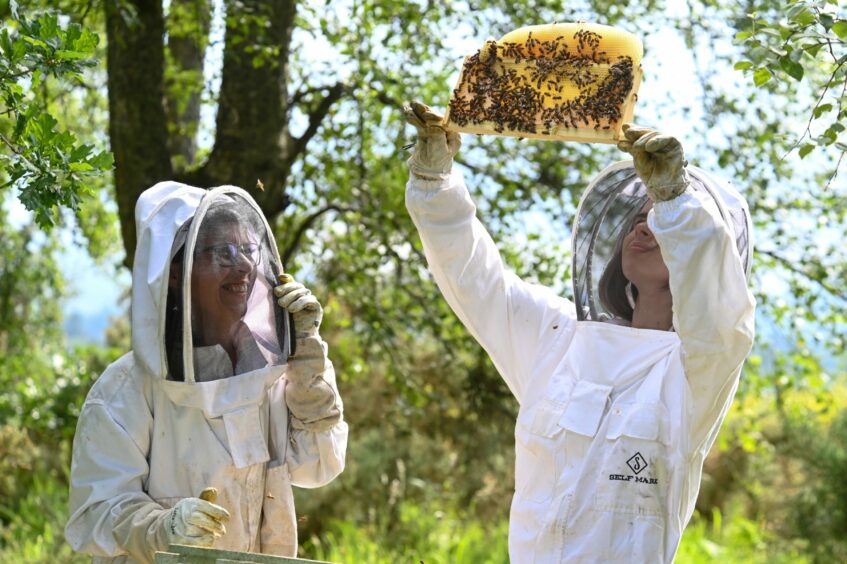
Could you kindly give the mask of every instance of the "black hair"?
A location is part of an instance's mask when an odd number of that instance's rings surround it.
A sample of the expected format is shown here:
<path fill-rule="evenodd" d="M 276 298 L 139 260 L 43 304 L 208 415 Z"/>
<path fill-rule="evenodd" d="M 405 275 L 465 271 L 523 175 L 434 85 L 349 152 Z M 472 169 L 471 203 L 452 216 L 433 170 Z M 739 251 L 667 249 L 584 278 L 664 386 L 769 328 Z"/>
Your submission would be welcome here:
<path fill-rule="evenodd" d="M 180 283 L 168 288 L 166 303 L 165 322 L 165 332 L 164 341 L 168 371 L 168 378 L 177 381 L 184 381 L 183 346 L 183 332 L 182 285 L 180 276 Z M 175 255 L 170 264 L 171 271 L 176 267 L 180 273 L 183 267 L 184 246 Z"/>
<path fill-rule="evenodd" d="M 628 231 L 624 231 L 616 244 L 615 252 L 604 270 L 599 283 L 599 295 L 601 303 L 614 316 L 625 319 L 631 323 L 634 312 L 633 308 L 630 304 L 626 294 L 626 287 L 630 282 L 623 273 L 622 256 L 623 240 Z M 637 298 L 637 290 L 633 284 L 632 289 L 633 298 Z"/>
<path fill-rule="evenodd" d="M 613 254 L 606 266 L 598 284 L 599 295 L 602 305 L 614 316 L 632 322 L 634 310 L 627 297 L 626 288 L 630 281 L 624 274 L 622 264 L 623 244 L 626 237 L 632 230 L 638 218 L 638 214 L 636 211 L 624 224 L 624 228 L 620 231 Z M 633 300 L 637 298 L 638 291 L 635 285 L 631 285 L 631 289 Z M 642 208 L 643 202 L 633 208 L 638 211 Z"/>

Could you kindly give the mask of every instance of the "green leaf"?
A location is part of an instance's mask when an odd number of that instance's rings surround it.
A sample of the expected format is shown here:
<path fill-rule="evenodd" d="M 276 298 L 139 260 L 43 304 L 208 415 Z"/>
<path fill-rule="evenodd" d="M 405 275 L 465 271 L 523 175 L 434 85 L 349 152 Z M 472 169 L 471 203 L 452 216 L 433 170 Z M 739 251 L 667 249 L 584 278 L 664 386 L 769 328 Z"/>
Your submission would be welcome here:
<path fill-rule="evenodd" d="M 37 47 L 49 48 L 48 44 L 41 40 L 28 36 L 24 36 L 20 39 Z"/>
<path fill-rule="evenodd" d="M 811 24 L 815 22 L 815 18 L 814 14 L 807 10 L 805 8 L 794 16 L 789 18 L 794 22 L 800 26 L 806 26 Z"/>
<path fill-rule="evenodd" d="M 3 29 L 0 32 L 0 48 L 4 53 L 7 57 L 11 54 L 13 49 L 11 40 L 7 29 Z"/>
<path fill-rule="evenodd" d="M 819 43 L 814 43 L 816 44 L 811 44 L 805 47 L 804 48 L 807 53 L 812 57 L 816 57 L 818 53 L 823 46 L 823 44 Z"/>
<path fill-rule="evenodd" d="M 815 146 L 814 144 L 807 143 L 802 146 L 799 150 L 799 154 L 800 158 L 804 158 L 806 156 L 813 150 L 814 150 Z"/>
<path fill-rule="evenodd" d="M 786 14 L 789 19 L 792 19 L 805 10 L 806 10 L 806 6 L 802 3 L 799 2 L 792 5 L 788 10 Z"/>
<path fill-rule="evenodd" d="M 832 15 L 824 13 L 819 14 L 819 20 L 824 29 L 828 31 L 831 29 L 834 21 Z"/>
<path fill-rule="evenodd" d="M 69 156 L 70 161 L 78 162 L 82 161 L 90 154 L 93 147 L 90 145 L 83 144 L 73 148 Z"/>
<path fill-rule="evenodd" d="M 831 145 L 836 142 L 837 138 L 837 133 L 833 131 L 831 127 L 825 131 L 818 139 L 823 145 L 827 146 Z"/>
<path fill-rule="evenodd" d="M 839 20 L 832 25 L 832 30 L 839 38 L 843 40 L 847 39 L 847 20 Z"/>
<path fill-rule="evenodd" d="M 751 68 L 755 65 L 751 62 L 747 61 L 741 61 L 736 63 L 735 62 L 734 69 L 737 70 L 743 71 Z"/>
<path fill-rule="evenodd" d="M 111 170 L 114 166 L 114 158 L 113 153 L 106 151 L 102 151 L 86 161 L 91 164 L 95 168 L 102 171 L 106 171 Z"/>
<path fill-rule="evenodd" d="M 814 118 L 818 118 L 825 112 L 831 111 L 833 107 L 831 103 L 821 104 L 814 108 L 813 113 Z"/>
<path fill-rule="evenodd" d="M 81 31 L 80 36 L 72 42 L 73 50 L 86 52 L 93 55 L 96 48 L 99 43 L 99 35 L 89 30 L 85 29 Z"/>
<path fill-rule="evenodd" d="M 89 58 L 90 54 L 85 52 L 78 51 L 60 50 L 56 50 L 55 53 L 55 57 L 62 60 L 77 60 Z"/>
<path fill-rule="evenodd" d="M 784 56 L 779 59 L 780 66 L 784 72 L 793 78 L 798 81 L 802 80 L 804 73 L 803 66 L 787 57 Z"/>
<path fill-rule="evenodd" d="M 772 73 L 766 67 L 761 67 L 755 70 L 753 77 L 754 83 L 757 87 L 760 87 L 769 81 L 772 77 Z"/>

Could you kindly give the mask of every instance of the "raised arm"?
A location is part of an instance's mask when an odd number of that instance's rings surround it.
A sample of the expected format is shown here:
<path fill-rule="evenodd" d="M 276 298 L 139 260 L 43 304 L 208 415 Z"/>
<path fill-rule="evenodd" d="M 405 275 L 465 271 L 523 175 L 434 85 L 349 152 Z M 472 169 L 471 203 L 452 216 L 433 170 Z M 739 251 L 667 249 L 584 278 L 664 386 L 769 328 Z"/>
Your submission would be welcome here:
<path fill-rule="evenodd" d="M 633 154 L 635 165 L 655 205 L 647 221 L 658 242 L 670 275 L 670 285 L 673 298 L 673 325 L 681 339 L 684 353 L 683 362 L 691 393 L 692 417 L 692 451 L 708 450 L 737 387 L 740 371 L 753 342 L 755 301 L 747 286 L 745 268 L 736 245 L 736 234 L 728 219 L 723 217 L 718 203 L 705 188 L 718 195 L 729 190 L 693 168 L 695 188 L 686 170 L 681 146 L 677 140 L 650 130 L 627 128 L 627 140 L 621 148 Z"/>
<path fill-rule="evenodd" d="M 441 117 L 425 105 L 414 103 L 406 112 L 407 120 L 418 129 L 418 140 L 409 164 L 411 174 L 406 193 L 406 205 L 419 232 L 430 269 L 443 295 L 462 322 L 489 354 L 498 370 L 517 399 L 521 402 L 533 359 L 537 356 L 540 334 L 551 325 L 558 326 L 562 340 L 570 338 L 575 324 L 573 305 L 542 287 L 525 283 L 505 268 L 496 245 L 476 216 L 476 210 L 459 171 L 452 169 L 452 158 L 460 146 L 459 135 L 440 128 Z"/>

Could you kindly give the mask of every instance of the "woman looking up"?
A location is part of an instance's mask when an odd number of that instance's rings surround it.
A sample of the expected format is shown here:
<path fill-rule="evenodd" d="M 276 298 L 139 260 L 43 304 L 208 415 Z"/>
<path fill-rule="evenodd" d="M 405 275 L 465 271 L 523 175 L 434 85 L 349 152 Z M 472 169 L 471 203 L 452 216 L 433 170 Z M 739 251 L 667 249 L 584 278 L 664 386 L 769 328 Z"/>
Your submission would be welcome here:
<path fill-rule="evenodd" d="M 510 517 L 509 549 L 512 562 L 672 562 L 697 496 L 703 464 L 735 392 L 744 359 L 752 346 L 755 304 L 746 282 L 751 256 L 749 212 L 743 199 L 731 186 L 694 167 L 687 167 L 678 140 L 645 128 L 624 125 L 625 139 L 618 145 L 634 159 L 609 166 L 587 187 L 574 223 L 573 247 L 574 302 L 558 296 L 550 289 L 525 282 L 505 268 L 495 244 L 479 220 L 460 171 L 451 162 L 460 145 L 459 135 L 441 128 L 442 116 L 416 101 L 406 109 L 406 120 L 417 128 L 418 140 L 410 160 L 406 204 L 419 232 L 432 274 L 452 309 L 488 353 L 520 405 L 516 426 L 516 482 Z"/>

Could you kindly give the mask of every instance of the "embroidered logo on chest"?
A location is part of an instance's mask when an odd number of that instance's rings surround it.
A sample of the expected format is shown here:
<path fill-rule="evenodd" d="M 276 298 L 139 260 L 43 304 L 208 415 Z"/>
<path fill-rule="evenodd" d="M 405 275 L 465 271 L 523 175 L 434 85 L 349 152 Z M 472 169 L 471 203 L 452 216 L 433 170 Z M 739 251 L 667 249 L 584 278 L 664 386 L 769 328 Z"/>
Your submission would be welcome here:
<path fill-rule="evenodd" d="M 646 461 L 639 451 L 628 460 L 627 459 L 627 464 L 632 471 L 637 475 L 645 469 L 648 465 Z"/>

